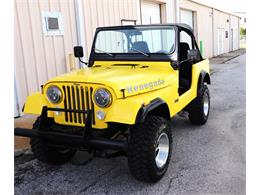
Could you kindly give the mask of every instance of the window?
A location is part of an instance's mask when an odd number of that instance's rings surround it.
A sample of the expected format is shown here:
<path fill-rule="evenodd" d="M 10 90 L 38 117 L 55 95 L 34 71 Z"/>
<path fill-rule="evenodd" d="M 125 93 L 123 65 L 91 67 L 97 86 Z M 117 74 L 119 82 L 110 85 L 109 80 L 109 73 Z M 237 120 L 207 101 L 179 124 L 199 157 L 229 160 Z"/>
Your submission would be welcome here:
<path fill-rule="evenodd" d="M 121 21 L 121 25 L 136 25 L 136 20 L 130 20 L 122 19 Z"/>
<path fill-rule="evenodd" d="M 98 32 L 96 39 L 95 46 L 95 52 L 98 53 L 157 53 L 162 53 L 167 54 L 172 53 L 175 49 L 175 31 L 172 27 L 162 28 L 144 28 L 126 29 L 110 30 L 106 30 Z"/>
<path fill-rule="evenodd" d="M 62 16 L 60 12 L 42 12 L 42 26 L 44 34 L 44 35 L 49 36 L 59 36 L 64 35 L 63 25 L 63 21 Z"/>
<path fill-rule="evenodd" d="M 98 35 L 96 40 L 95 47 L 95 52 L 98 53 L 106 52 L 111 53 L 125 53 L 127 50 L 127 44 L 126 46 L 127 41 L 126 36 L 124 33 L 115 31 L 100 31 Z"/>
<path fill-rule="evenodd" d="M 52 17 L 47 18 L 48 21 L 48 25 L 47 26 L 48 30 L 59 30 L 59 25 L 58 18 Z"/>

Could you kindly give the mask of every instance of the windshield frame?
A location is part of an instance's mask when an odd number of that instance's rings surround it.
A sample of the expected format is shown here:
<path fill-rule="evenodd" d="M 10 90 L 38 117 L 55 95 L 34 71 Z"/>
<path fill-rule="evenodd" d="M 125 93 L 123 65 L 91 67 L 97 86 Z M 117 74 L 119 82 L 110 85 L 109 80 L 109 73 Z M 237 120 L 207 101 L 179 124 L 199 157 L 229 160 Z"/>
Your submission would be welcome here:
<path fill-rule="evenodd" d="M 159 24 L 155 25 L 146 25 L 126 26 L 122 26 L 102 27 L 98 27 L 96 30 L 91 49 L 90 57 L 89 58 L 89 62 L 90 66 L 95 61 L 177 61 L 177 53 L 178 28 L 176 25 L 172 24 Z M 95 45 L 98 33 L 101 31 L 122 30 L 141 29 L 152 29 L 150 28 L 155 29 L 172 28 L 175 32 L 175 37 L 174 42 L 175 40 L 174 48 L 171 52 L 167 54 L 165 53 L 148 53 L 148 56 L 146 56 L 141 53 L 136 52 L 132 53 L 112 53 L 111 52 L 112 56 L 110 56 L 105 53 L 99 53 L 95 52 Z"/>
<path fill-rule="evenodd" d="M 142 32 L 148 31 L 151 30 L 151 31 L 154 30 L 173 30 L 174 32 L 174 34 L 173 45 L 175 47 L 168 52 L 167 53 L 163 52 L 142 52 L 145 53 L 147 55 L 158 54 L 169 55 L 175 52 L 176 48 L 176 39 L 177 33 L 173 26 L 167 25 L 169 26 L 164 25 L 166 26 L 144 26 L 140 27 L 132 26 L 134 28 L 128 28 L 130 26 L 123 26 L 120 28 L 109 29 L 107 28 L 97 31 L 95 36 L 95 40 L 93 41 L 94 49 L 94 53 L 97 55 L 102 54 L 102 52 L 96 52 L 96 49 L 99 50 L 101 49 L 97 48 L 96 47 L 97 39 L 99 35 L 100 32 L 111 31 L 111 32 L 115 31 L 115 32 L 117 31 L 122 33 L 123 36 L 124 34 L 127 40 L 127 46 L 129 45 L 129 41 L 128 38 L 131 38 L 125 34 L 127 33 L 122 32 L 125 30 L 134 30 L 136 29 L 141 31 Z M 118 55 L 123 54 L 127 55 L 128 54 L 132 55 L 132 52 L 123 52 L 117 53 L 119 52 L 112 52 L 106 51 L 103 53 L 108 53 L 114 55 Z M 141 52 L 133 52 L 134 54 L 139 53 L 143 53 Z M 134 43 L 131 41 L 130 39 L 130 43 Z M 126 27 L 128 27 L 127 28 L 123 28 Z M 153 41 L 152 44 L 154 44 Z M 161 49 L 163 49 L 162 47 Z"/>

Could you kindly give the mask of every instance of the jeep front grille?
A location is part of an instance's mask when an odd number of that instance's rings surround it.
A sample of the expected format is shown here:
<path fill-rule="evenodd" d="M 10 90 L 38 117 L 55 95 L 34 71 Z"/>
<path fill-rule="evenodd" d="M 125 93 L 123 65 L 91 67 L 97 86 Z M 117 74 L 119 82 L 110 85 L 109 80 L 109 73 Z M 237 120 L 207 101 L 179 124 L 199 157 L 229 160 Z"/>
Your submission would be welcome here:
<path fill-rule="evenodd" d="M 92 100 L 92 97 L 93 89 L 94 88 L 83 85 L 77 85 L 74 84 L 70 85 L 63 85 L 62 87 L 64 95 L 65 122 L 70 123 L 85 124 L 87 115 L 86 113 L 78 112 L 76 111 L 91 111 L 91 116 L 92 114 L 91 120 L 93 125 L 95 125 L 94 108 L 94 104 Z M 73 111 L 68 111 L 71 110 Z"/>

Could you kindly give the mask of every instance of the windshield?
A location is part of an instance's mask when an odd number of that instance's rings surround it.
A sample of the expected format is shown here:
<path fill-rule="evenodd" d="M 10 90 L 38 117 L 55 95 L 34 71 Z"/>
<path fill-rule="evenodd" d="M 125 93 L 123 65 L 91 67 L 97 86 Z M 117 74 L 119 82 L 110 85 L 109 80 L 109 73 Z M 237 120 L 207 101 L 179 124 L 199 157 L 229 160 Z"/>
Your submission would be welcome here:
<path fill-rule="evenodd" d="M 144 28 L 126 29 L 106 30 L 102 30 L 97 33 L 96 41 L 94 45 L 94 49 L 95 53 L 102 53 L 110 55 L 114 53 L 124 53 L 122 54 L 129 53 L 139 53 L 148 56 L 149 54 L 156 53 L 171 54 L 175 49 L 175 31 L 173 27 L 162 27 L 158 28 Z"/>

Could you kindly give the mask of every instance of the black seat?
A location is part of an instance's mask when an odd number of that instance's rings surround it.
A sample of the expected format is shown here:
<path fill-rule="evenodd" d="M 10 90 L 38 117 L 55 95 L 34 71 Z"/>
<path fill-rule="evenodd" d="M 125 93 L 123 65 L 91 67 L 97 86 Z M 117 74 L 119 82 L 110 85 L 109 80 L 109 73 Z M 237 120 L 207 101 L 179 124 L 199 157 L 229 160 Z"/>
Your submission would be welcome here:
<path fill-rule="evenodd" d="M 132 44 L 132 48 L 135 48 L 131 50 L 133 51 L 134 53 L 134 49 L 138 50 L 145 53 L 150 53 L 147 42 L 143 41 L 137 41 Z"/>
<path fill-rule="evenodd" d="M 187 59 L 188 50 L 190 49 L 189 44 L 185 42 L 180 42 L 179 45 L 179 61 L 182 61 Z"/>
<path fill-rule="evenodd" d="M 179 71 L 180 93 L 182 93 L 186 91 L 190 88 L 191 82 L 192 71 L 192 67 L 190 62 L 187 61 L 180 64 Z M 181 62 L 188 59 L 187 58 L 188 50 L 190 49 L 189 44 L 184 42 L 180 42 L 179 47 L 179 62 Z"/>

